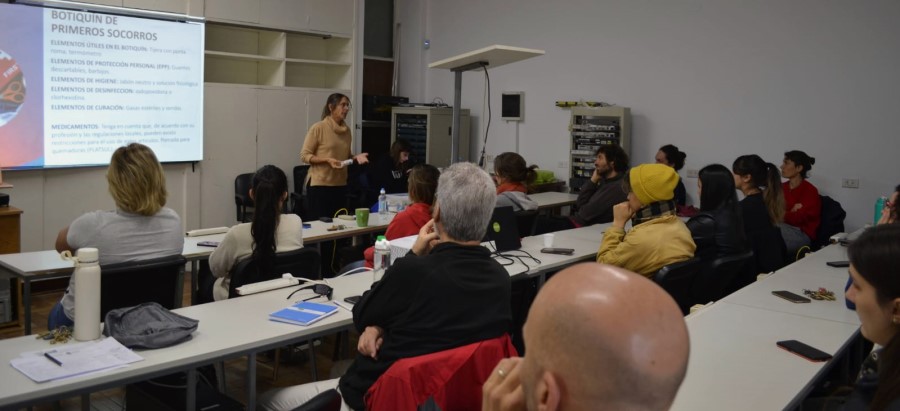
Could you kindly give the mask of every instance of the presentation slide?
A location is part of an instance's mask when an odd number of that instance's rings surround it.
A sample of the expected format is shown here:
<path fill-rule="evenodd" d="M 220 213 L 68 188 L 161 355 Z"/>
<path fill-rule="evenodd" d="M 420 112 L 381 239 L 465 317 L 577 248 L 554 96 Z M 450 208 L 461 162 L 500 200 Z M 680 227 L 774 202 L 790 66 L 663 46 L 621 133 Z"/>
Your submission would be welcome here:
<path fill-rule="evenodd" d="M 15 169 L 105 165 L 116 148 L 134 141 L 150 146 L 161 162 L 197 161 L 203 158 L 203 70 L 204 26 L 199 23 L 181 22 L 0 3 L 0 168 Z"/>

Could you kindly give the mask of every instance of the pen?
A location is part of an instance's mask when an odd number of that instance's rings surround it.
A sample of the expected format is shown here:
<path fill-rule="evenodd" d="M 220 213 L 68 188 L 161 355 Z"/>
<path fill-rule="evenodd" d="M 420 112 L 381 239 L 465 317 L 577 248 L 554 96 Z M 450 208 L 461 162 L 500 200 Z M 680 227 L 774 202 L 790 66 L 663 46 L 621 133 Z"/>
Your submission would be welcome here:
<path fill-rule="evenodd" d="M 52 356 L 47 352 L 46 351 L 43 355 L 54 363 L 58 365 L 59 366 L 63 366 L 62 362 Z"/>

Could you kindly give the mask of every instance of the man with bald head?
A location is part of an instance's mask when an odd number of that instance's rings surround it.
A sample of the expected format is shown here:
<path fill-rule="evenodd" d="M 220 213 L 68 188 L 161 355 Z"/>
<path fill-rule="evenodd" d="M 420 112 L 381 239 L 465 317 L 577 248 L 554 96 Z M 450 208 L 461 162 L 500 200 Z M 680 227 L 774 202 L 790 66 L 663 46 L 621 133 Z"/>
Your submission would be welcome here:
<path fill-rule="evenodd" d="M 526 357 L 504 359 L 496 367 L 483 386 L 483 411 L 537 410 L 664 410 L 670 407 L 685 375 L 689 351 L 689 342 L 686 326 L 679 307 L 665 291 L 646 277 L 613 266 L 586 262 L 561 271 L 545 284 L 535 299 L 523 331 L 526 351 Z"/>

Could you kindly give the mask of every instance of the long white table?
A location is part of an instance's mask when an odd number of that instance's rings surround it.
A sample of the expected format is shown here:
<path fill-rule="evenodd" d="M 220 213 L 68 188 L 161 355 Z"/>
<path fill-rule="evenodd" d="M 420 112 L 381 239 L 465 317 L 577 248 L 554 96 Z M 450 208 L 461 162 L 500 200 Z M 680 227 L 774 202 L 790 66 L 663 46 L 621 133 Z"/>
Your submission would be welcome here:
<path fill-rule="evenodd" d="M 763 410 L 786 409 L 796 406 L 813 387 L 814 383 L 829 370 L 833 362 L 813 363 L 777 347 L 775 343 L 782 340 L 797 340 L 836 356 L 843 352 L 857 335 L 860 322 L 855 312 L 846 309 L 842 292 L 847 279 L 847 269 L 828 267 L 826 261 L 846 260 L 846 250 L 840 245 L 831 245 L 688 316 L 686 320 L 691 342 L 691 350 L 687 375 L 673 405 L 672 410 Z M 823 287 L 835 292 L 836 300 L 794 304 L 772 295 L 771 291 L 786 290 L 802 295 L 802 289 L 815 289 Z"/>
<path fill-rule="evenodd" d="M 24 314 L 24 331 L 26 335 L 31 333 L 32 314 L 31 309 L 31 282 L 69 277 L 74 269 L 73 263 L 61 259 L 54 249 L 41 251 L 0 255 L 0 276 L 6 275 L 18 278 L 23 282 L 22 302 Z M 316 221 L 308 222 L 312 227 L 303 229 L 304 244 L 311 244 L 384 231 L 396 213 L 388 213 L 384 215 L 372 213 L 367 227 L 358 227 L 355 221 L 336 219 L 331 223 Z M 199 260 L 207 259 L 215 248 L 197 245 L 202 241 L 221 241 L 224 237 L 224 233 L 204 236 L 185 237 L 182 255 L 191 263 L 191 284 L 192 290 L 196 288 L 198 267 Z M 332 226 L 344 226 L 340 229 L 329 231 Z"/>
<path fill-rule="evenodd" d="M 118 369 L 45 383 L 36 383 L 8 365 L 11 360 L 23 352 L 60 347 L 30 336 L 0 340 L 0 389 L 0 409 L 29 406 L 41 401 L 48 401 L 101 390 L 176 372 L 189 370 L 228 359 L 248 355 L 247 409 L 254 409 L 256 394 L 255 373 L 255 354 L 292 343 L 322 337 L 352 326 L 352 314 L 341 307 L 337 313 L 307 327 L 266 320 L 269 314 L 312 294 L 312 290 L 296 294 L 290 301 L 284 298 L 297 287 L 289 288 L 173 310 L 180 314 L 200 321 L 192 340 L 175 346 L 162 349 L 137 351 L 145 360 Z M 333 299 L 339 301 L 348 296 L 360 294 L 371 286 L 372 278 L 370 274 L 364 273 L 327 280 L 334 288 Z M 186 407 L 191 410 L 195 407 L 190 390 Z"/>
<path fill-rule="evenodd" d="M 540 193 L 536 193 L 527 195 L 538 204 L 538 209 L 541 210 L 557 208 L 574 205 L 578 196 L 577 194 L 556 192 L 544 192 Z"/>

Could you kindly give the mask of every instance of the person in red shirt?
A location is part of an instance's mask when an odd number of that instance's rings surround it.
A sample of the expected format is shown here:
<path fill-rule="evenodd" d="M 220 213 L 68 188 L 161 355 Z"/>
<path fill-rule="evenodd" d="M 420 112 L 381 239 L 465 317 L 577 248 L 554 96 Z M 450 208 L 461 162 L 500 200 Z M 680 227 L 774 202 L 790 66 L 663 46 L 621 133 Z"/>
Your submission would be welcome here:
<path fill-rule="evenodd" d="M 793 255 L 798 249 L 809 244 L 816 239 L 816 232 L 820 223 L 821 201 L 818 191 L 807 179 L 808 173 L 815 162 L 815 158 L 811 157 L 802 151 L 794 150 L 785 153 L 781 169 L 782 177 L 788 180 L 782 184 L 786 207 L 782 232 L 789 254 Z"/>
<path fill-rule="evenodd" d="M 395 239 L 417 234 L 421 228 L 432 218 L 432 207 L 440 173 L 438 169 L 431 165 L 421 164 L 413 167 L 410 173 L 408 183 L 408 193 L 412 204 L 396 215 L 387 228 L 385 238 L 390 241 Z M 374 268 L 374 247 L 369 247 L 364 251 L 365 267 Z"/>

